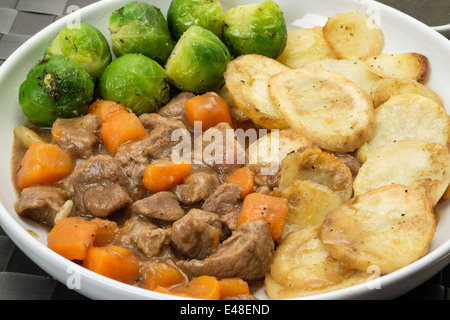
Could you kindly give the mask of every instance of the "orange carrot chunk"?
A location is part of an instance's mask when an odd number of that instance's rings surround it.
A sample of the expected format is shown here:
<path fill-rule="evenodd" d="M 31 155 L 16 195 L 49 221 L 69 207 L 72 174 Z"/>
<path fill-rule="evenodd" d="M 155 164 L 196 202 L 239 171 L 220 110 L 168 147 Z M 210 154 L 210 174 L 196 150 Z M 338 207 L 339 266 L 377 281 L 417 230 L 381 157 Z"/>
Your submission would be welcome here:
<path fill-rule="evenodd" d="M 220 284 L 218 280 L 214 277 L 210 276 L 200 276 L 193 279 L 187 283 L 179 285 L 169 289 L 164 287 L 157 287 L 154 291 L 167 294 L 183 297 L 200 299 L 215 300 L 220 300 Z"/>
<path fill-rule="evenodd" d="M 250 294 L 249 286 L 247 282 L 240 278 L 225 278 L 219 280 L 220 290 L 220 299 L 222 300 L 227 299 L 241 295 Z"/>
<path fill-rule="evenodd" d="M 111 245 L 103 247 L 94 247 L 90 249 L 85 260 L 83 262 L 83 267 L 107 277 L 124 283 L 131 284 L 135 283 L 135 282 L 139 276 L 139 262 L 136 256 L 128 249 L 118 246 Z"/>
<path fill-rule="evenodd" d="M 122 112 L 127 113 L 129 112 L 127 108 L 123 105 L 119 103 L 113 101 L 107 100 L 98 100 L 89 105 L 88 109 L 88 113 L 90 113 L 95 114 L 100 117 L 101 121 L 104 122 L 108 120 L 114 114 Z"/>
<path fill-rule="evenodd" d="M 284 229 L 289 208 L 287 199 L 256 193 L 250 193 L 244 200 L 243 205 L 238 220 L 237 225 L 238 229 L 243 223 L 255 221 L 259 220 L 263 220 L 267 222 L 269 230 L 274 241 L 278 241 Z"/>
<path fill-rule="evenodd" d="M 194 127 L 194 122 L 200 121 L 202 125 L 202 130 L 205 131 L 210 128 L 213 127 L 222 122 L 228 123 L 232 128 L 234 127 L 229 107 L 227 103 L 224 99 L 214 92 L 209 92 L 202 95 L 198 95 L 185 101 L 186 117 L 188 124 L 192 127 Z"/>
<path fill-rule="evenodd" d="M 34 184 L 44 184 L 55 183 L 66 177 L 72 172 L 74 165 L 74 161 L 70 153 L 62 149 L 58 145 L 42 142 L 35 142 L 29 148 L 20 162 L 20 165 L 16 175 L 18 188 L 23 189 Z"/>
<path fill-rule="evenodd" d="M 143 179 L 143 184 L 148 191 L 153 192 L 166 191 L 171 189 L 181 182 L 189 175 L 191 168 L 191 164 L 183 162 L 179 163 L 168 161 L 164 161 L 162 162 L 154 162 L 147 166 L 144 172 Z"/>
<path fill-rule="evenodd" d="M 114 155 L 119 147 L 126 142 L 144 137 L 148 134 L 136 114 L 127 112 L 118 112 L 109 117 L 107 121 L 103 123 L 101 130 L 101 136 L 104 144 L 109 153 Z"/>
<path fill-rule="evenodd" d="M 47 240 L 47 247 L 64 257 L 70 260 L 84 260 L 87 256 L 89 250 L 93 245 L 96 235 L 97 235 L 98 225 L 96 224 L 78 217 L 71 217 L 58 221 L 48 235 Z"/>
<path fill-rule="evenodd" d="M 173 266 L 161 261 L 156 261 L 146 265 L 142 273 L 142 286 L 149 290 L 153 290 L 160 287 L 168 288 L 181 283 L 184 279 L 183 275 L 178 269 Z"/>
<path fill-rule="evenodd" d="M 226 177 L 225 176 L 224 182 L 229 183 L 233 183 L 239 185 L 243 190 L 241 194 L 241 199 L 244 199 L 249 193 L 253 192 L 254 186 L 254 178 L 252 170 L 247 167 L 241 167 L 232 172 L 231 174 Z"/>
<path fill-rule="evenodd" d="M 95 218 L 89 221 L 98 225 L 97 235 L 94 240 L 94 246 L 99 247 L 108 245 L 112 243 L 118 234 L 119 230 L 117 223 L 114 221 L 99 218 Z"/>

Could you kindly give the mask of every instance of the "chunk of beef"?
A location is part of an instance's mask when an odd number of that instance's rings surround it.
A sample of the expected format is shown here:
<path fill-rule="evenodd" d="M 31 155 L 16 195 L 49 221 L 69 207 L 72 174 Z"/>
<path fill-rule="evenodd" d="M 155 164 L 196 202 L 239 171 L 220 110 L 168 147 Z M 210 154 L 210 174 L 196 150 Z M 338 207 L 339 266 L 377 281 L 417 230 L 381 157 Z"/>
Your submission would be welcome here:
<path fill-rule="evenodd" d="M 147 257 L 161 257 L 165 255 L 171 256 L 170 243 L 170 229 L 164 229 L 160 228 L 147 219 L 134 214 L 130 219 L 127 220 L 121 229 L 115 243 L 128 248 L 137 250 Z"/>
<path fill-rule="evenodd" d="M 30 219 L 37 222 L 46 224 L 53 226 L 55 222 L 55 219 L 60 211 L 64 208 L 65 203 L 70 200 L 72 193 L 64 189 L 62 189 L 56 186 L 47 186 L 35 185 L 22 190 L 16 207 L 16 210 L 19 215 Z"/>
<path fill-rule="evenodd" d="M 175 187 L 175 192 L 180 200 L 185 204 L 189 205 L 207 199 L 214 191 L 220 184 L 220 177 L 215 173 L 197 172 L 189 175 L 182 184 L 180 184 Z"/>
<path fill-rule="evenodd" d="M 228 123 L 220 123 L 214 127 L 210 128 L 203 133 L 201 155 L 197 153 L 195 155 L 195 159 L 197 159 L 201 156 L 202 161 L 207 165 L 220 174 L 227 174 L 232 172 L 245 164 L 245 150 L 239 142 L 233 130 Z"/>
<path fill-rule="evenodd" d="M 171 136 L 174 131 L 178 129 L 188 131 L 181 121 L 172 119 L 164 118 L 162 122 L 157 124 L 151 132 L 145 137 L 141 139 L 127 143 L 119 147 L 115 155 L 116 160 L 122 168 L 123 172 L 128 179 L 128 187 L 134 200 L 144 197 L 147 193 L 141 182 L 145 168 L 153 160 L 166 160 L 170 159 L 172 148 L 180 142 L 178 141 L 171 141 Z"/>
<path fill-rule="evenodd" d="M 133 203 L 132 208 L 133 212 L 135 212 L 144 216 L 165 221 L 175 221 L 183 217 L 185 213 L 179 204 L 177 196 L 173 193 L 168 191 L 162 191 Z"/>
<path fill-rule="evenodd" d="M 100 139 L 99 132 L 102 124 L 100 119 L 97 115 L 91 114 L 87 114 L 87 115 L 80 117 L 68 119 L 57 119 L 52 126 L 52 142 L 69 152 L 76 158 L 89 158 L 93 153 L 97 144 L 99 143 Z"/>
<path fill-rule="evenodd" d="M 93 215 L 100 214 L 101 217 L 106 217 L 121 208 L 131 203 L 131 199 L 125 187 L 126 181 L 119 165 L 111 156 L 104 154 L 99 154 L 91 157 L 78 165 L 70 177 L 74 192 L 74 201 L 77 208 L 77 214 L 82 215 L 92 214 Z M 118 199 L 110 198 L 112 197 L 119 197 Z M 92 208 L 94 212 L 90 211 Z"/>
<path fill-rule="evenodd" d="M 217 214 L 212 213 L 197 209 L 191 209 L 184 217 L 176 221 L 172 226 L 171 241 L 176 250 L 184 256 L 184 257 L 202 260 L 214 252 L 218 248 L 220 241 L 224 239 L 226 235 L 223 228 L 221 220 Z"/>
<path fill-rule="evenodd" d="M 163 107 L 158 111 L 158 114 L 162 116 L 180 119 L 185 115 L 185 107 L 184 102 L 191 98 L 195 96 L 193 93 L 189 92 L 183 92 L 181 93 L 180 93 L 171 100 Z"/>
<path fill-rule="evenodd" d="M 141 115 L 140 114 L 139 119 L 144 127 L 148 132 L 151 132 L 156 126 L 165 122 L 166 118 L 158 114 L 154 113 L 145 113 Z"/>
<path fill-rule="evenodd" d="M 221 220 L 223 224 L 228 230 L 233 231 L 237 230 L 237 225 L 240 213 L 239 211 L 234 211 L 226 214 L 221 217 Z"/>
<path fill-rule="evenodd" d="M 239 185 L 231 183 L 223 183 L 209 196 L 203 204 L 202 208 L 207 211 L 216 213 L 220 215 L 224 215 L 231 212 L 240 212 L 242 206 L 241 195 L 243 189 Z"/>
<path fill-rule="evenodd" d="M 181 260 L 177 263 L 180 268 L 184 270 L 189 274 L 193 276 L 207 275 L 222 278 L 238 277 L 247 281 L 262 280 L 268 271 L 273 259 L 274 251 L 274 243 L 268 229 L 266 221 L 258 220 L 259 221 L 245 223 L 220 245 L 218 249 L 213 254 L 202 260 L 195 259 L 189 260 Z"/>

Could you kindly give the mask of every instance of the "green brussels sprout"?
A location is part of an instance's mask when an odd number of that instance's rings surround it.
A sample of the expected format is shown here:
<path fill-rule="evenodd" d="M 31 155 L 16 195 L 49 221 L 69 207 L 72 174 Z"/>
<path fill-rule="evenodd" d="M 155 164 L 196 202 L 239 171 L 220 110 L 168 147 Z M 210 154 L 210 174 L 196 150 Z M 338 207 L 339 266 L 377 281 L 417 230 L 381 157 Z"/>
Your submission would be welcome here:
<path fill-rule="evenodd" d="M 25 80 L 21 85 L 19 91 L 19 102 L 25 115 L 35 124 L 42 127 L 50 127 L 57 118 L 71 118 L 84 115 L 93 97 L 94 87 L 94 83 L 92 79 L 82 66 L 76 62 L 62 55 L 55 54 L 44 59 L 31 68 Z"/>
<path fill-rule="evenodd" d="M 109 44 L 104 35 L 95 27 L 91 25 L 83 23 L 69 25 L 62 29 L 45 52 L 46 55 L 57 54 L 61 54 L 79 63 L 87 71 L 94 81 L 98 80 L 101 73 L 112 60 L 112 56 Z"/>
<path fill-rule="evenodd" d="M 224 19 L 223 40 L 230 50 L 231 54 L 235 57 L 246 54 L 259 54 L 275 59 L 282 53 L 286 45 L 287 39 L 287 29 L 284 17 L 277 4 L 270 0 L 262 3 L 245 5 L 232 8 L 224 13 Z"/>
<path fill-rule="evenodd" d="M 103 99 L 112 100 L 123 104 L 138 115 L 155 111 L 168 101 L 170 97 L 170 87 L 167 76 L 164 69 L 155 61 L 141 54 L 126 54 L 112 61 L 102 74 L 99 81 L 99 88 L 100 94 Z"/>
<path fill-rule="evenodd" d="M 223 8 L 221 4 L 218 0 L 173 0 L 170 5 L 167 15 L 167 20 L 173 39 L 177 41 L 188 28 L 193 25 L 197 25 L 209 30 L 215 34 L 220 38 L 222 37 L 223 21 Z"/>
<path fill-rule="evenodd" d="M 229 50 L 223 43 L 214 33 L 199 26 L 191 26 L 183 35 L 177 43 L 165 66 L 166 72 L 172 85 L 181 90 L 200 94 L 218 89 L 224 82 L 224 75 L 228 62 L 232 60 Z"/>
<path fill-rule="evenodd" d="M 145 2 L 132 2 L 127 4 L 123 7 L 113 12 L 110 17 L 109 26 L 114 54 L 118 57 L 128 53 L 140 53 L 156 61 L 161 65 L 164 65 L 173 48 L 173 43 L 167 23 L 159 8 Z"/>

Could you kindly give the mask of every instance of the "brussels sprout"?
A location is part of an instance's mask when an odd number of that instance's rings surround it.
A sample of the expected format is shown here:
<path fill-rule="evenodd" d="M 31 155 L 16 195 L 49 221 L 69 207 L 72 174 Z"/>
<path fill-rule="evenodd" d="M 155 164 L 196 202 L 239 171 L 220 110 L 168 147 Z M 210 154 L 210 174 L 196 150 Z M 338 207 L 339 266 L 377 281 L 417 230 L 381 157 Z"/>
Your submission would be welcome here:
<path fill-rule="evenodd" d="M 287 29 L 284 17 L 277 4 L 272 1 L 266 1 L 262 3 L 245 5 L 232 8 L 224 13 L 224 19 L 223 40 L 230 50 L 231 54 L 236 57 L 240 55 L 249 54 L 258 54 L 266 56 L 270 58 L 277 58 L 283 51 L 286 45 L 287 39 Z"/>
<path fill-rule="evenodd" d="M 173 43 L 167 23 L 159 8 L 145 2 L 132 2 L 127 4 L 123 7 L 113 12 L 110 17 L 109 26 L 112 41 L 113 51 L 117 57 L 129 53 L 140 53 L 158 62 L 163 66 L 173 48 Z"/>
<path fill-rule="evenodd" d="M 87 71 L 94 81 L 96 81 L 102 72 L 111 61 L 112 60 L 112 56 L 109 44 L 104 35 L 95 27 L 88 24 L 81 23 L 67 26 L 63 29 L 59 33 L 45 52 L 46 55 L 55 54 L 61 54 L 79 63 Z"/>
<path fill-rule="evenodd" d="M 25 81 L 21 84 L 19 92 L 19 102 L 24 112 L 28 119 L 37 125 L 43 127 L 50 127 L 57 118 L 71 118 L 80 116 L 86 113 L 88 105 L 91 101 L 93 97 L 94 87 L 94 83 L 92 79 L 82 66 L 76 62 L 62 55 L 55 54 L 43 59 L 30 70 Z"/>
<path fill-rule="evenodd" d="M 169 8 L 167 15 L 167 20 L 173 39 L 178 40 L 189 27 L 193 25 L 197 25 L 209 30 L 215 34 L 220 38 L 222 37 L 223 21 L 223 8 L 221 4 L 218 0 L 173 0 Z"/>
<path fill-rule="evenodd" d="M 228 49 L 218 37 L 214 33 L 199 26 L 191 26 L 183 35 L 178 42 L 168 60 L 165 68 L 171 84 L 181 90 L 200 94 L 218 89 L 224 82 L 224 75 L 228 62 L 232 59 Z"/>
<path fill-rule="evenodd" d="M 164 104 L 167 103 L 170 97 L 170 86 L 164 69 L 155 61 L 141 54 L 126 54 L 112 61 L 102 74 L 99 81 L 100 96 L 104 99 L 111 100 L 122 103 L 138 115 L 145 113 L 153 112 Z"/>

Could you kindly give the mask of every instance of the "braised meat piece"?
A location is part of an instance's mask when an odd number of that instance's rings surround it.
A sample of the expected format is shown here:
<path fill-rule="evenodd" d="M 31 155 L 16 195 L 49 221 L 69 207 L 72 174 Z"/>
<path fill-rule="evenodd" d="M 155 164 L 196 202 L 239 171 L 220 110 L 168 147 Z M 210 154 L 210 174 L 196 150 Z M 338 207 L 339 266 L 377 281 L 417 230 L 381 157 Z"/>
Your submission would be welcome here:
<path fill-rule="evenodd" d="M 133 203 L 131 207 L 132 211 L 147 217 L 161 220 L 166 221 L 175 221 L 183 217 L 185 213 L 179 204 L 177 196 L 173 193 L 168 191 L 162 191 Z"/>
<path fill-rule="evenodd" d="M 186 258 L 197 259 L 201 260 L 207 257 L 217 249 L 221 241 L 225 238 L 226 234 L 224 231 L 221 220 L 217 214 L 212 213 L 197 209 L 191 209 L 184 217 L 176 221 L 172 226 L 171 239 L 172 244 L 176 249 L 180 253 Z"/>
<path fill-rule="evenodd" d="M 274 244 L 265 221 L 259 220 L 258 221 L 245 223 L 220 245 L 218 249 L 213 254 L 202 260 L 195 259 L 189 260 L 181 260 L 177 263 L 179 267 L 193 276 L 207 275 L 222 278 L 237 277 L 249 281 L 263 279 L 265 275 L 268 271 L 273 259 L 274 251 Z"/>
<path fill-rule="evenodd" d="M 185 204 L 190 205 L 204 200 L 208 198 L 220 184 L 219 176 L 215 173 L 200 172 L 196 172 L 189 175 L 182 184 L 177 185 L 175 188 L 175 192 L 180 200 Z"/>
<path fill-rule="evenodd" d="M 126 188 L 126 181 L 119 165 L 110 155 L 99 154 L 91 157 L 78 165 L 70 177 L 74 192 L 74 200 L 77 210 L 78 215 L 92 214 L 93 215 L 100 214 L 100 217 L 106 217 L 125 206 L 130 205 L 132 201 Z M 94 212 L 90 211 L 92 208 Z"/>
<path fill-rule="evenodd" d="M 17 213 L 21 216 L 26 217 L 34 221 L 46 224 L 52 226 L 54 225 L 57 214 L 62 210 L 64 205 L 72 196 L 71 192 L 55 186 L 45 186 L 35 185 L 22 190 L 16 208 Z"/>
<path fill-rule="evenodd" d="M 203 204 L 202 208 L 207 211 L 216 213 L 221 216 L 232 212 L 240 212 L 242 205 L 241 196 L 242 192 L 242 188 L 236 184 L 230 183 L 223 183 L 209 196 Z"/>
<path fill-rule="evenodd" d="M 184 92 L 180 93 L 176 96 L 167 104 L 158 111 L 158 114 L 165 117 L 168 117 L 180 119 L 185 115 L 185 107 L 184 102 L 191 98 L 195 96 L 193 93 L 189 92 Z"/>
<path fill-rule="evenodd" d="M 98 116 L 93 114 L 88 114 L 79 118 L 64 119 L 60 118 L 55 121 L 52 127 L 52 142 L 56 144 L 63 149 L 71 153 L 76 158 L 89 158 L 94 152 L 100 140 L 100 136 L 99 132 L 101 127 L 102 122 Z"/>
<path fill-rule="evenodd" d="M 164 229 L 160 228 L 149 220 L 134 214 L 130 219 L 127 220 L 121 229 L 117 238 L 115 244 L 123 246 L 128 248 L 137 250 L 147 257 L 162 257 L 165 253 L 169 256 L 171 256 L 170 243 L 170 229 Z"/>

